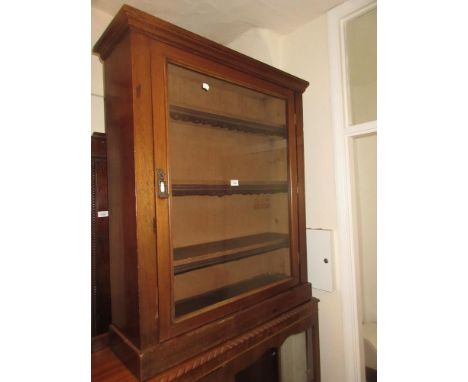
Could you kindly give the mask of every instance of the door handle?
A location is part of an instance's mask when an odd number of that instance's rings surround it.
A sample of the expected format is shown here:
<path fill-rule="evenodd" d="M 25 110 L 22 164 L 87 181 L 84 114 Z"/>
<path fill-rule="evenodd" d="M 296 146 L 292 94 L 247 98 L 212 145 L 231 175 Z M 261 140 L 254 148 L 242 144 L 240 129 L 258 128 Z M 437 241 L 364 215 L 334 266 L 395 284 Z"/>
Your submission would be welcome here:
<path fill-rule="evenodd" d="M 158 190 L 158 194 L 159 198 L 167 198 L 169 197 L 169 193 L 167 185 L 167 183 L 165 180 L 165 173 L 163 169 L 157 169 L 157 176 Z"/>

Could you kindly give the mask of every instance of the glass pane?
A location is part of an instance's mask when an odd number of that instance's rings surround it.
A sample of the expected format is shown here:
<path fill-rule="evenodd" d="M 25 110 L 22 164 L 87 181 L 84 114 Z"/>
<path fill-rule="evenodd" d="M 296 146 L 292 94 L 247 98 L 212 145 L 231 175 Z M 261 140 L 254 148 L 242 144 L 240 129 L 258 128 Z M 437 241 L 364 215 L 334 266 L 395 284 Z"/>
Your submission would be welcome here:
<path fill-rule="evenodd" d="M 377 118 L 377 104 L 376 100 L 377 90 L 377 11 L 375 7 L 374 9 L 347 22 L 346 27 L 346 42 L 349 94 L 350 125 L 353 125 L 376 120 Z"/>
<path fill-rule="evenodd" d="M 307 351 L 307 347 L 306 343 L 307 339 L 307 332 L 304 332 L 288 337 L 279 349 L 280 355 L 279 360 L 280 358 L 281 382 L 306 382 L 312 379 L 307 375 L 313 376 L 313 370 L 308 368 Z M 310 354 L 308 358 L 312 359 L 312 354 Z"/>
<path fill-rule="evenodd" d="M 290 272 L 286 108 L 286 101 L 170 64 L 168 68 L 169 130 L 169 147 L 171 187 L 171 231 L 173 251 L 175 316 L 180 316 L 253 290 L 289 278 Z"/>

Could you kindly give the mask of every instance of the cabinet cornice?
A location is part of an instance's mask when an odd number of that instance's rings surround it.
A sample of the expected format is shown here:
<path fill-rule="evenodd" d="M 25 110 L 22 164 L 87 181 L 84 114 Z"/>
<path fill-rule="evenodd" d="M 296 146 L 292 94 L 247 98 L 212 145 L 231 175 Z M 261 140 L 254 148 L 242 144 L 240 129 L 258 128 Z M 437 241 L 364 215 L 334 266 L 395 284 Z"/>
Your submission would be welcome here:
<path fill-rule="evenodd" d="M 264 63 L 258 61 L 215 42 L 181 28 L 127 5 L 123 5 L 94 47 L 92 51 L 104 60 L 111 52 L 114 46 L 126 32 L 132 31 L 144 34 L 153 39 L 183 49 L 233 68 L 258 77 L 284 87 L 303 93 L 308 86 L 308 82 Z"/>

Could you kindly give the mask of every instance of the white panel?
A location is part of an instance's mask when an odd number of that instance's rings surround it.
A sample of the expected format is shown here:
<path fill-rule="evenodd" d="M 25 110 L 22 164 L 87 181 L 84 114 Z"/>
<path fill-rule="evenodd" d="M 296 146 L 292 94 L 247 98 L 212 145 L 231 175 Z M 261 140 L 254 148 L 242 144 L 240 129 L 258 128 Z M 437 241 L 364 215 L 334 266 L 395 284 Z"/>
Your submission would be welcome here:
<path fill-rule="evenodd" d="M 100 96 L 92 95 L 91 98 L 92 103 L 91 108 L 91 122 L 92 132 L 98 132 L 105 133 L 105 129 L 104 106 L 104 99 Z"/>
<path fill-rule="evenodd" d="M 308 263 L 308 280 L 312 283 L 312 287 L 318 289 L 331 292 L 334 290 L 333 273 L 333 235 L 331 230 L 313 229 L 307 229 L 307 241 Z"/>
<path fill-rule="evenodd" d="M 93 94 L 102 96 L 104 94 L 103 87 L 103 69 L 102 64 L 97 56 L 93 55 L 91 58 L 91 93 Z"/>

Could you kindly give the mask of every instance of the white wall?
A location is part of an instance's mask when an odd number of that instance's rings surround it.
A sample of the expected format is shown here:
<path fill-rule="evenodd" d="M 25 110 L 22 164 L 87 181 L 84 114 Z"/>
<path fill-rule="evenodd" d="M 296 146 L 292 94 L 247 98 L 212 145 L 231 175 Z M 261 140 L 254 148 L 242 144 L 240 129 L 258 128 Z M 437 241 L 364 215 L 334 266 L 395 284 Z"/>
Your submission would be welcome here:
<path fill-rule="evenodd" d="M 227 45 L 230 48 L 263 62 L 276 67 L 280 67 L 281 62 L 280 39 L 278 35 L 270 30 L 259 28 L 252 28 L 244 33 Z"/>
<path fill-rule="evenodd" d="M 308 228 L 324 228 L 336 231 L 337 223 L 334 160 L 334 138 L 331 120 L 330 77 L 329 72 L 327 18 L 323 15 L 281 39 L 282 59 L 282 65 L 281 69 L 307 80 L 310 84 L 303 97 L 304 123 L 306 195 L 306 224 Z M 339 272 L 339 256 L 335 253 L 334 265 L 336 290 L 331 293 L 313 289 L 313 295 L 320 299 L 319 310 L 320 339 L 322 382 L 341 382 L 345 381 L 344 372 L 344 353 Z"/>
<path fill-rule="evenodd" d="M 91 128 L 92 132 L 105 132 L 104 115 L 103 86 L 103 82 L 102 65 L 98 57 L 94 55 L 91 55 L 91 115 L 92 113 Z M 91 24 L 92 28 L 91 35 L 91 50 L 94 45 L 112 19 L 112 16 L 105 13 L 94 8 L 91 8 Z"/>

